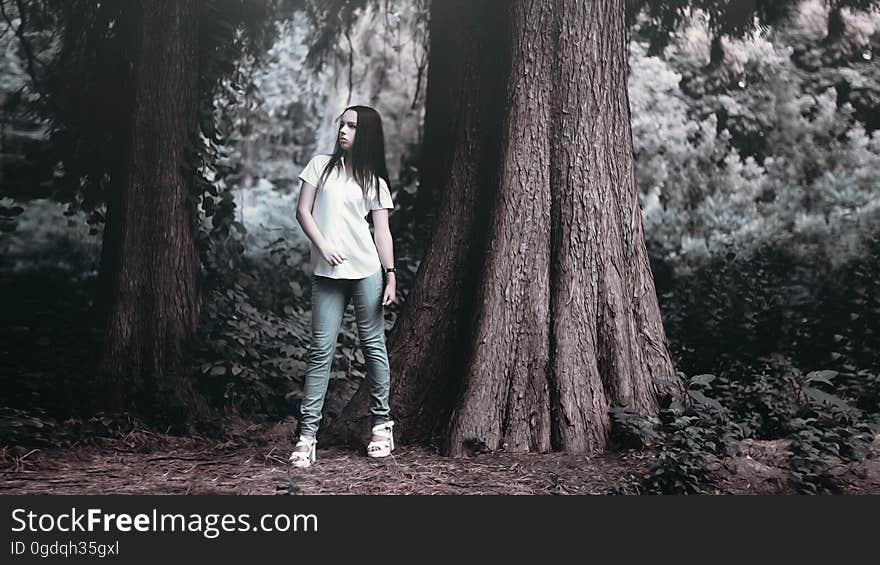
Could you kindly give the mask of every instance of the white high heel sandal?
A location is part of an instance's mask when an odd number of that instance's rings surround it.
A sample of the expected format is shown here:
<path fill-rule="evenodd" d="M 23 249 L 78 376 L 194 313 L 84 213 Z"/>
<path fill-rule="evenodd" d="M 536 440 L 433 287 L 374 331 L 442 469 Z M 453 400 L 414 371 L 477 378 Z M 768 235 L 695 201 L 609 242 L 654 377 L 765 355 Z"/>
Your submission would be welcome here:
<path fill-rule="evenodd" d="M 394 424 L 393 420 L 377 425 L 372 428 L 372 435 L 381 437 L 383 439 L 376 441 L 371 441 L 367 447 L 367 456 L 375 458 L 387 457 L 393 451 L 394 447 L 393 431 L 392 430 Z"/>
<path fill-rule="evenodd" d="M 317 440 L 313 437 L 300 436 L 295 448 L 306 446 L 310 449 L 306 451 L 293 451 L 289 459 L 294 467 L 302 468 L 309 467 L 316 459 L 316 448 Z"/>

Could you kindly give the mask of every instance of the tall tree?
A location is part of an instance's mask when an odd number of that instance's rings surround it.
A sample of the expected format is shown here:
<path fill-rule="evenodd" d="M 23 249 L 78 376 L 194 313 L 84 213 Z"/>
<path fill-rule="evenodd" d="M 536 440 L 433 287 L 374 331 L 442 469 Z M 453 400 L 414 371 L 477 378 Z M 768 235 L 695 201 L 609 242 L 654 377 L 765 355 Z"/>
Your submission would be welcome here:
<path fill-rule="evenodd" d="M 164 410 L 196 411 L 204 405 L 193 389 L 187 370 L 185 348 L 197 325 L 200 309 L 196 215 L 193 203 L 193 176 L 184 169 L 187 148 L 196 130 L 199 77 L 199 0 L 167 2 L 145 0 L 131 5 L 128 17 L 133 18 L 134 59 L 132 63 L 132 111 L 127 130 L 125 165 L 114 236 L 120 238 L 112 250 L 119 255 L 109 259 L 113 265 L 109 314 L 101 367 L 110 377 L 111 407 L 125 409 L 131 388 L 160 403 Z"/>
<path fill-rule="evenodd" d="M 121 131 L 124 156 L 107 199 L 107 216 L 102 253 L 102 274 L 106 283 L 106 332 L 99 368 L 105 379 L 110 409 L 138 408 L 142 412 L 181 426 L 190 424 L 206 413 L 207 405 L 192 383 L 187 350 L 197 328 L 201 308 L 198 203 L 211 210 L 216 189 L 204 178 L 202 169 L 211 166 L 215 155 L 205 146 L 219 143 L 214 122 L 214 97 L 223 79 L 234 72 L 236 61 L 246 52 L 259 55 L 272 44 L 271 18 L 279 10 L 299 9 L 299 1 L 195 0 L 143 0 L 127 5 L 120 19 L 129 31 L 130 87 L 130 118 Z M 228 212 L 220 222 L 214 213 L 212 235 L 222 237 L 232 218 Z"/>
<path fill-rule="evenodd" d="M 393 373 L 392 406 L 403 440 L 435 440 L 447 454 L 460 455 L 474 449 L 589 452 L 604 450 L 609 434 L 609 407 L 622 404 L 647 415 L 658 409 L 656 377 L 672 377 L 673 372 L 646 253 L 633 167 L 627 84 L 627 47 L 624 0 L 546 2 L 520 0 L 512 2 L 434 1 L 431 10 L 431 44 L 426 122 L 448 111 L 449 99 L 455 102 L 448 155 L 438 146 L 438 162 L 445 163 L 437 222 L 413 289 L 388 341 Z M 364 391 L 359 391 L 329 432 L 337 439 L 362 441 L 366 416 Z M 456 52 L 434 50 L 445 42 L 463 46 Z M 444 86 L 430 85 L 436 76 L 446 77 Z"/>
<path fill-rule="evenodd" d="M 95 312 L 107 328 L 98 366 L 102 376 L 99 404 L 108 409 L 136 409 L 145 417 L 180 424 L 191 422 L 206 409 L 190 381 L 186 351 L 197 324 L 201 300 L 199 289 L 199 248 L 204 251 L 207 237 L 197 246 L 197 207 L 199 200 L 209 216 L 218 190 L 204 177 L 213 162 L 219 142 L 214 121 L 214 102 L 221 84 L 235 73 L 237 59 L 246 53 L 259 55 L 271 45 L 274 26 L 267 25 L 277 12 L 302 9 L 302 0 L 142 0 L 126 3 L 85 0 L 0 0 L 0 15 L 11 21 L 11 12 L 20 17 L 16 31 L 28 60 L 33 86 L 40 94 L 40 111 L 52 121 L 44 170 L 62 174 L 52 181 L 56 198 L 79 204 L 90 216 L 90 223 L 105 222 Z M 231 214 L 213 214 L 213 234 L 221 239 L 231 222 Z M 29 42 L 47 33 L 60 39 L 38 53 Z"/>

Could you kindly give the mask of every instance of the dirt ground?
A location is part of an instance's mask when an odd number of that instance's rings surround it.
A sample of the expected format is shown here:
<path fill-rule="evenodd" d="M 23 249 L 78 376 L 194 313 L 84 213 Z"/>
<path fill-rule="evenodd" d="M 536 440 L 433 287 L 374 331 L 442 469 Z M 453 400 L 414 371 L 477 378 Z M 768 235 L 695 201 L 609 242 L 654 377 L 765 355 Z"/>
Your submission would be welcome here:
<path fill-rule="evenodd" d="M 294 422 L 287 421 L 272 425 L 249 425 L 227 442 L 198 438 L 179 438 L 137 429 L 119 438 L 95 438 L 63 448 L 4 447 L 0 453 L 0 494 L 449 494 L 468 495 L 491 494 L 608 494 L 612 487 L 638 479 L 651 465 L 651 452 L 608 453 L 593 457 L 561 454 L 525 454 L 489 453 L 461 459 L 445 458 L 423 447 L 398 446 L 392 456 L 378 461 L 366 457 L 364 450 L 319 446 L 317 462 L 309 469 L 292 469 L 287 462 Z M 716 494 L 782 494 L 794 492 L 781 465 L 786 455 L 785 441 L 745 441 L 740 445 L 740 455 L 720 466 Z M 846 494 L 880 494 L 880 438 L 878 434 L 872 459 L 854 466 L 840 466 L 836 471 Z"/>

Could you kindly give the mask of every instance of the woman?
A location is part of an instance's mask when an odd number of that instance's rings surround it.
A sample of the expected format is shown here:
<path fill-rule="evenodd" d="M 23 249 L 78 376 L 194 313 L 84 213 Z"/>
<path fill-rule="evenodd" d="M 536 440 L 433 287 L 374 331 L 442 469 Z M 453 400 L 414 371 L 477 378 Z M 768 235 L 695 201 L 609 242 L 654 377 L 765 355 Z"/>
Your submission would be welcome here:
<path fill-rule="evenodd" d="M 336 145 L 333 155 L 316 155 L 299 175 L 302 182 L 296 213 L 297 220 L 311 242 L 312 288 L 312 310 L 311 337 L 299 427 L 299 439 L 290 458 L 295 467 L 309 467 L 316 459 L 316 436 L 329 380 L 330 369 L 345 308 L 350 297 L 354 302 L 359 338 L 366 362 L 372 420 L 372 437 L 366 451 L 369 457 L 389 456 L 394 447 L 389 408 L 390 371 L 385 343 L 383 307 L 396 302 L 396 279 L 393 254 L 393 245 L 388 216 L 393 204 L 388 186 L 381 118 L 373 108 L 352 105 L 341 115 Z M 366 217 L 368 213 L 372 214 L 374 233 L 372 239 Z"/>

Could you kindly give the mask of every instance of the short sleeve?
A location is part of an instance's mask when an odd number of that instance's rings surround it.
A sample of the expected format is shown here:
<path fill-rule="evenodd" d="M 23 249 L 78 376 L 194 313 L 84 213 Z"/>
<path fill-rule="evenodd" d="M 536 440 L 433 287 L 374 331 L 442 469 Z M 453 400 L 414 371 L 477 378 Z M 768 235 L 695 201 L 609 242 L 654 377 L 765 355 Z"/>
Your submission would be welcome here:
<path fill-rule="evenodd" d="M 394 206 L 389 188 L 385 179 L 380 177 L 379 180 L 379 186 L 380 184 L 378 199 L 374 196 L 372 200 L 370 208 L 371 210 L 386 209 L 393 209 Z"/>
<path fill-rule="evenodd" d="M 309 162 L 304 169 L 299 175 L 299 178 L 304 181 L 309 183 L 317 188 L 321 172 L 318 167 L 319 156 L 314 156 Z"/>

